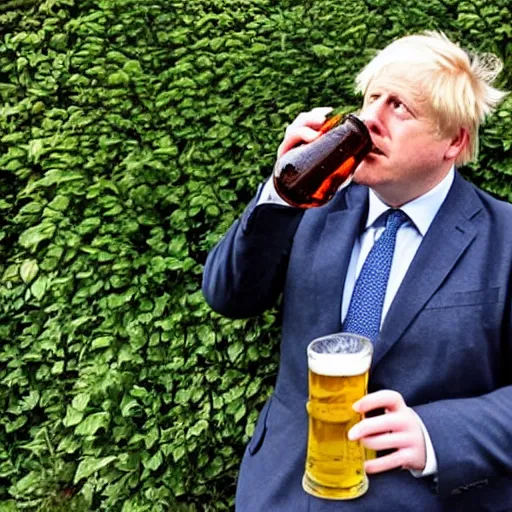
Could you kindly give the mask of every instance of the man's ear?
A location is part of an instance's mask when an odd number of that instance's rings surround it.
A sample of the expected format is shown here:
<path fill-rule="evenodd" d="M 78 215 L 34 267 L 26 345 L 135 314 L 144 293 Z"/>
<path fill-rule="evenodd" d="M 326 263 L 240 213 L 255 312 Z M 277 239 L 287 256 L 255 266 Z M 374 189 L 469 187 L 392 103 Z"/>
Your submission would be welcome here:
<path fill-rule="evenodd" d="M 445 159 L 452 159 L 456 158 L 465 147 L 470 143 L 470 139 L 469 132 L 466 128 L 460 128 L 456 135 L 452 137 L 452 138 L 445 154 Z"/>

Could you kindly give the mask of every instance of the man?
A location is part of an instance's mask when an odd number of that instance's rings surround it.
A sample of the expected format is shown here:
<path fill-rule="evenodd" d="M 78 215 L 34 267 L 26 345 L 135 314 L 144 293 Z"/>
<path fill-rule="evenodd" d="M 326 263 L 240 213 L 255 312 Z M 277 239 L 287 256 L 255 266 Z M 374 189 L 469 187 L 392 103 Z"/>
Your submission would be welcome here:
<path fill-rule="evenodd" d="M 496 200 L 464 180 L 454 168 L 476 156 L 479 125 L 505 95 L 490 85 L 495 74 L 488 63 L 473 59 L 442 35 L 430 33 L 400 38 L 379 53 L 357 78 L 358 89 L 365 95 L 360 117 L 370 130 L 374 148 L 358 167 L 352 184 L 338 192 L 329 204 L 306 211 L 281 204 L 270 179 L 210 254 L 204 272 L 203 291 L 212 308 L 229 317 L 259 315 L 283 293 L 281 360 L 275 391 L 262 410 L 254 434 L 244 455 L 237 488 L 236 505 L 240 512 L 286 511 L 311 512 L 355 510 L 392 512 L 411 511 L 512 511 L 512 205 Z M 365 495 L 353 501 L 329 501 L 308 495 L 301 487 L 307 440 L 307 344 L 318 336 L 353 329 L 350 310 L 357 279 L 372 247 L 385 230 L 389 210 L 402 210 L 405 221 L 398 229 L 391 266 L 378 321 L 368 395 L 353 406 L 367 416 L 351 429 L 349 436 L 382 455 L 365 463 L 371 486 Z M 316 109 L 300 115 L 287 129 L 278 157 L 301 141 L 313 141 L 329 109 Z"/>

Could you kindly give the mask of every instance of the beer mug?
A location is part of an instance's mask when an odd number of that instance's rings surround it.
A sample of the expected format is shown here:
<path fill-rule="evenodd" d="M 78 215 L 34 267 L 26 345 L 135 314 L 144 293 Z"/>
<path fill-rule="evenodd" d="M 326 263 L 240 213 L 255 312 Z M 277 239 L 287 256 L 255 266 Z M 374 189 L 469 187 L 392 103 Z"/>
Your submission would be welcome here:
<path fill-rule="evenodd" d="M 362 336 L 348 333 L 337 333 L 316 339 L 309 344 L 307 350 L 309 374 L 309 399 L 307 406 L 309 420 L 307 454 L 303 485 L 305 491 L 319 498 L 341 500 L 357 498 L 368 490 L 368 479 L 364 470 L 365 450 L 360 441 L 349 441 L 348 436 L 349 429 L 362 419 L 361 415 L 354 411 L 352 405 L 366 394 L 369 371 L 373 350 L 370 340 Z"/>

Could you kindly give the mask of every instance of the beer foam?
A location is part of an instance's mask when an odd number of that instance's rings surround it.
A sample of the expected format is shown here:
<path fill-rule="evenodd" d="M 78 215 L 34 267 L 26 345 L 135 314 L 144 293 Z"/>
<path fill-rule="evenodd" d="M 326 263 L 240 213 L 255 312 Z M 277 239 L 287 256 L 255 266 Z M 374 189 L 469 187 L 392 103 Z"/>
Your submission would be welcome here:
<path fill-rule="evenodd" d="M 371 342 L 366 338 L 352 334 L 340 333 L 319 338 L 310 343 L 307 350 L 309 369 L 315 373 L 320 375 L 333 376 L 354 376 L 363 374 L 370 368 L 373 349 Z"/>
<path fill-rule="evenodd" d="M 318 375 L 333 376 L 354 376 L 363 374 L 368 370 L 371 364 L 371 354 L 363 357 L 350 354 L 342 355 L 325 354 L 320 356 L 316 355 L 308 358 L 308 365 L 311 370 Z"/>

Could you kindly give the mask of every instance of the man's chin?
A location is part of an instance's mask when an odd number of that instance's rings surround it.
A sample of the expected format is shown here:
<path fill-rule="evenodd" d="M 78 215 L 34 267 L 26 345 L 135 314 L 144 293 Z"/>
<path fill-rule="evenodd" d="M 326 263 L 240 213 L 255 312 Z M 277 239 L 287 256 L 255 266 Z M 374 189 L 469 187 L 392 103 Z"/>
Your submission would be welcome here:
<path fill-rule="evenodd" d="M 365 185 L 367 184 L 367 180 L 370 179 L 374 171 L 368 167 L 371 167 L 365 163 L 367 162 L 362 162 L 358 167 L 355 172 L 353 178 L 353 182 L 358 184 Z"/>
<path fill-rule="evenodd" d="M 364 185 L 370 187 L 372 187 L 382 182 L 385 175 L 384 170 L 372 165 L 367 165 L 363 162 L 357 169 L 354 174 L 352 181 L 357 184 Z"/>

